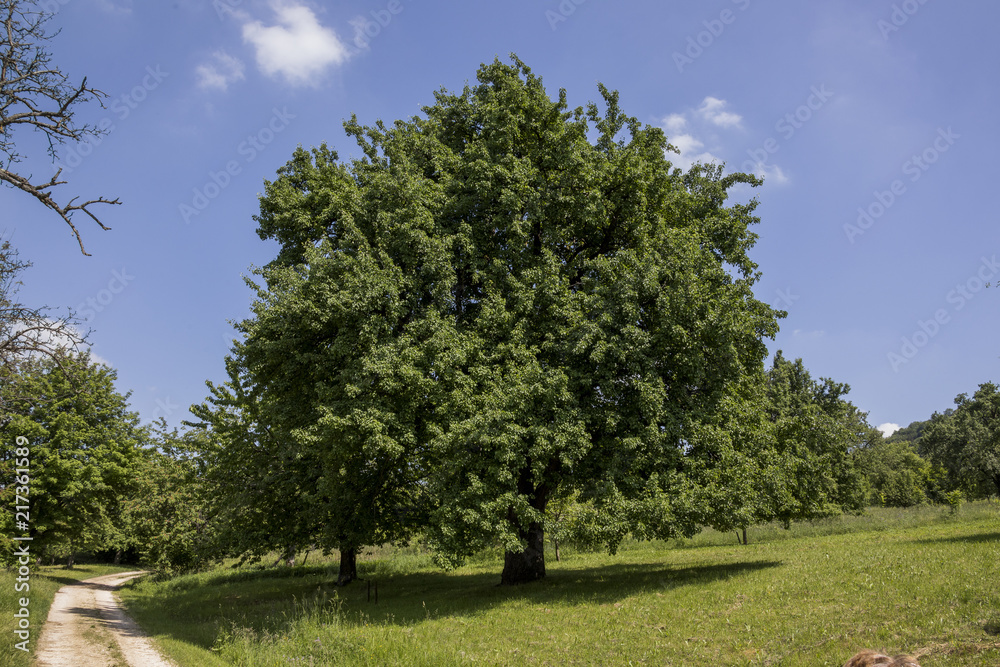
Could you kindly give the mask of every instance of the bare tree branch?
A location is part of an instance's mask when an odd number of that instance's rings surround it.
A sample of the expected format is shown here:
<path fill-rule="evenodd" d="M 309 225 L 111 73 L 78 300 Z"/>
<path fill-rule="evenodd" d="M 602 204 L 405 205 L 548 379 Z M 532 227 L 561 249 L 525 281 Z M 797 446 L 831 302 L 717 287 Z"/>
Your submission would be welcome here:
<path fill-rule="evenodd" d="M 31 308 L 16 301 L 16 294 L 21 283 L 18 275 L 31 264 L 19 260 L 16 252 L 7 241 L 0 242 L 0 427 L 4 426 L 10 415 L 11 408 L 21 401 L 38 399 L 19 395 L 17 382 L 21 369 L 27 364 L 37 363 L 40 358 L 48 357 L 61 367 L 66 356 L 76 356 L 87 352 L 87 335 L 76 328 L 77 322 L 72 315 L 53 317 L 46 308 Z"/>
<path fill-rule="evenodd" d="M 29 194 L 56 213 L 71 229 L 83 254 L 87 255 L 81 236 L 72 219 L 75 211 L 82 211 L 103 229 L 109 230 L 90 207 L 100 204 L 119 205 L 119 199 L 110 200 L 102 196 L 77 205 L 78 196 L 61 205 L 53 198 L 50 189 L 67 182 L 60 179 L 61 169 L 48 181 L 33 182 L 32 177 L 19 174 L 11 168 L 26 157 L 18 151 L 13 136 L 14 129 L 23 125 L 46 135 L 49 156 L 55 162 L 58 158 L 59 147 L 67 143 L 78 143 L 107 133 L 94 125 L 78 125 L 73 121 L 77 105 L 95 100 L 103 109 L 103 99 L 108 96 L 100 90 L 88 86 L 86 77 L 79 85 L 71 84 L 67 76 L 58 68 L 52 65 L 50 55 L 42 45 L 56 35 L 46 33 L 45 25 L 53 16 L 29 0 L 0 0 L 0 153 L 0 182 Z"/>

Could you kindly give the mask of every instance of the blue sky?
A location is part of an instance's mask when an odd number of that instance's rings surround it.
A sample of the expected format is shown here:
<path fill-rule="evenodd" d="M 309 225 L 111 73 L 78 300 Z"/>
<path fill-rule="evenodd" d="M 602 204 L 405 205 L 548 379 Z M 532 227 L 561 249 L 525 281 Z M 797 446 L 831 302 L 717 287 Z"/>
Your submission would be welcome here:
<path fill-rule="evenodd" d="M 59 197 L 119 197 L 124 205 L 101 210 L 108 233 L 77 216 L 90 257 L 82 256 L 67 226 L 25 194 L 0 188 L 0 228 L 33 266 L 24 276 L 22 302 L 75 308 L 92 329 L 93 352 L 119 371 L 119 385 L 146 422 L 162 415 L 175 425 L 206 395 L 205 379 L 222 380 L 232 321 L 245 318 L 252 295 L 241 277 L 273 258 L 276 248 L 255 234 L 258 192 L 297 147 L 328 142 L 344 158 L 359 153 L 340 125 L 355 112 L 363 124 L 415 116 L 439 88 L 459 90 L 483 63 L 515 52 L 542 77 L 552 96 L 565 87 L 573 107 L 599 98 L 598 81 L 620 91 L 624 111 L 665 130 L 682 152 L 676 164 L 713 160 L 766 176 L 765 186 L 735 196 L 759 198 L 758 297 L 790 312 L 771 348 L 804 360 L 811 373 L 851 384 L 851 398 L 875 425 L 922 420 L 951 406 L 955 395 L 1000 377 L 996 330 L 999 293 L 982 283 L 1000 281 L 1000 225 L 988 194 L 997 171 L 998 41 L 999 5 L 981 0 L 833 0 L 821 3 L 747 0 L 678 3 L 559 0 L 451 3 L 404 0 L 354 0 L 332 4 L 301 0 L 177 0 L 144 4 L 127 0 L 43 0 L 62 32 L 49 44 L 54 59 L 76 82 L 83 78 L 109 95 L 106 106 L 81 109 L 77 118 L 110 129 L 100 142 L 65 149 L 60 159 L 67 181 Z M 54 173 L 52 163 L 38 152 L 22 169 L 42 176 Z M 39 139 L 29 133 L 17 139 L 30 149 Z"/>

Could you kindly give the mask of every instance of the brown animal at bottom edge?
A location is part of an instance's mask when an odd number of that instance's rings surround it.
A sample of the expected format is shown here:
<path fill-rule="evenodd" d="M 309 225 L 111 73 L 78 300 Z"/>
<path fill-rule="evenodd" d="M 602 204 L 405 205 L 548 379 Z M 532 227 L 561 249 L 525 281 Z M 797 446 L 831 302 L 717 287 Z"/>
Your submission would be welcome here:
<path fill-rule="evenodd" d="M 920 667 L 916 657 L 904 654 L 893 656 L 886 655 L 869 650 L 865 650 L 858 653 L 845 663 L 843 667 Z"/>

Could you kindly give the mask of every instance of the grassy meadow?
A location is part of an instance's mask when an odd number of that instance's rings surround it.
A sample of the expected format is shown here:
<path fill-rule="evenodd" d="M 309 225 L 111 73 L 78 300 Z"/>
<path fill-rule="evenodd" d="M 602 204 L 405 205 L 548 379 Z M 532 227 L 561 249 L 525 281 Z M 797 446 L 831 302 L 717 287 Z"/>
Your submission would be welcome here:
<path fill-rule="evenodd" d="M 30 656 L 14 646 L 21 640 L 13 634 L 15 627 L 14 614 L 20 609 L 19 600 L 22 596 L 30 599 L 29 609 L 31 626 L 30 647 L 33 656 L 41 630 L 57 589 L 81 580 L 136 568 L 105 565 L 79 564 L 72 569 L 67 569 L 63 566 L 37 566 L 32 562 L 29 584 L 30 590 L 26 592 L 16 592 L 17 572 L 0 568 L 0 634 L 4 638 L 0 643 L 0 665 L 12 667 L 28 667 L 32 662 Z"/>
<path fill-rule="evenodd" d="M 845 517 L 793 526 L 789 532 L 777 526 L 753 527 L 749 546 L 737 546 L 736 536 L 707 532 L 693 539 L 668 543 L 627 543 L 616 556 L 564 549 L 561 563 L 548 556 L 546 580 L 515 588 L 499 588 L 500 554 L 485 554 L 460 570 L 443 573 L 417 548 L 376 550 L 358 564 L 363 581 L 337 589 L 335 559 L 310 557 L 308 565 L 290 568 L 228 567 L 158 582 L 146 579 L 127 586 L 122 596 L 131 614 L 179 664 L 186 666 L 385 665 L 738 665 L 839 666 L 859 648 L 926 653 L 922 666 L 1000 665 L 1000 504 L 977 503 L 964 506 L 957 516 L 940 507 L 871 511 L 863 517 Z M 378 585 L 378 602 L 369 598 L 369 584 Z"/>

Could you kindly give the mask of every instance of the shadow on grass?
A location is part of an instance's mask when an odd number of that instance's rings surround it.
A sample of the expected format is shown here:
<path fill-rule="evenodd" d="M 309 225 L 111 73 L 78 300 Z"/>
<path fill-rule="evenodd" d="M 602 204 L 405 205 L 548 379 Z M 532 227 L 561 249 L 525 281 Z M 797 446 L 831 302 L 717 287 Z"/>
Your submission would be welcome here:
<path fill-rule="evenodd" d="M 314 610 L 333 598 L 339 602 L 339 622 L 349 626 L 358 623 L 409 626 L 426 620 L 478 616 L 500 606 L 529 607 L 612 604 L 635 594 L 654 592 L 669 594 L 670 590 L 737 578 L 782 565 L 774 561 L 753 561 L 728 564 L 677 567 L 656 563 L 625 563 L 583 568 L 551 567 L 545 580 L 514 587 L 498 587 L 499 571 L 472 573 L 424 572 L 390 575 L 368 581 L 363 579 L 340 589 L 334 585 L 336 572 L 325 567 L 288 569 L 225 573 L 199 579 L 195 585 L 174 587 L 127 600 L 128 607 L 145 626 L 152 621 L 158 627 L 147 627 L 153 634 L 162 634 L 209 649 L 221 629 L 236 626 L 281 633 L 304 614 L 303 603 Z M 377 584 L 378 603 L 369 595 Z"/>
<path fill-rule="evenodd" d="M 1000 543 L 1000 532 L 971 535 L 917 540 L 916 542 L 924 544 L 938 544 L 957 543 L 970 544 L 993 543 Z"/>

